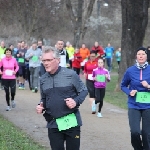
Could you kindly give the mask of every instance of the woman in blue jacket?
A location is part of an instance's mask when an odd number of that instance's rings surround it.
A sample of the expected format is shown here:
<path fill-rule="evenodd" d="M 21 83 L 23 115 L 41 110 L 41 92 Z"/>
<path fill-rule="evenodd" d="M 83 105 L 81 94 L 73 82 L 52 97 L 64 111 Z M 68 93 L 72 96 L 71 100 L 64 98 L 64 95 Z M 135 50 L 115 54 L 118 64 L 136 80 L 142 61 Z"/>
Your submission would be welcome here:
<path fill-rule="evenodd" d="M 150 150 L 150 66 L 148 65 L 147 58 L 147 53 L 146 48 L 142 47 L 137 50 L 136 59 L 136 64 L 132 66 L 127 69 L 122 80 L 121 87 L 122 91 L 126 93 L 128 96 L 128 113 L 129 123 L 131 135 L 131 143 L 134 149 L 135 150 Z M 142 131 L 140 125 L 140 124 L 142 124 Z"/>

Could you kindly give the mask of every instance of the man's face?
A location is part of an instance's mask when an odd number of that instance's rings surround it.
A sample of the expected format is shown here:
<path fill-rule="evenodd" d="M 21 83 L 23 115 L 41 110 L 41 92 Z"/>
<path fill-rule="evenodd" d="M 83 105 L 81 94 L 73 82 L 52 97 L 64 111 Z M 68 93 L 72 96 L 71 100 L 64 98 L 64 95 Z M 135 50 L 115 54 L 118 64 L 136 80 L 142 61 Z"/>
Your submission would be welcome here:
<path fill-rule="evenodd" d="M 84 49 L 85 48 L 85 44 L 82 44 L 82 48 Z"/>
<path fill-rule="evenodd" d="M 21 44 L 20 41 L 17 45 L 18 48 L 21 48 Z"/>
<path fill-rule="evenodd" d="M 57 44 L 57 48 L 58 50 L 62 50 L 64 46 L 64 42 L 62 41 L 58 41 Z"/>
<path fill-rule="evenodd" d="M 1 43 L 1 47 L 4 48 L 5 46 L 5 42 L 3 40 Z"/>
<path fill-rule="evenodd" d="M 25 46 L 25 42 L 23 42 L 25 41 L 21 42 L 21 47 L 24 48 Z"/>
<path fill-rule="evenodd" d="M 59 59 L 54 57 L 53 53 L 54 54 L 53 52 L 49 52 L 47 53 L 43 53 L 42 56 L 42 61 L 45 68 L 46 72 L 48 72 L 52 74 L 54 74 L 58 68 L 59 66 Z"/>
<path fill-rule="evenodd" d="M 33 45 L 32 43 L 32 48 L 33 50 L 37 49 L 37 44 L 35 42 Z"/>
<path fill-rule="evenodd" d="M 38 46 L 42 46 L 42 41 L 38 41 Z"/>
<path fill-rule="evenodd" d="M 95 42 L 94 46 L 95 44 L 95 47 L 98 47 L 98 42 Z"/>

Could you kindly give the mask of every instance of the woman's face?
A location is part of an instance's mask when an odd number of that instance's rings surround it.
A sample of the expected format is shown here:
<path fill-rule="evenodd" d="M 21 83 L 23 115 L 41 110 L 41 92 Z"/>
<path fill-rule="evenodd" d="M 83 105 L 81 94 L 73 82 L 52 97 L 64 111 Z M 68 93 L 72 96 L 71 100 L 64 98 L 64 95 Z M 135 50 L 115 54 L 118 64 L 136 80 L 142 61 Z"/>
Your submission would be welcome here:
<path fill-rule="evenodd" d="M 92 53 L 91 55 L 90 53 L 90 60 L 93 61 L 96 59 L 96 54 Z"/>
<path fill-rule="evenodd" d="M 104 66 L 104 61 L 101 59 L 99 59 L 98 62 L 98 67 L 103 68 Z"/>
<path fill-rule="evenodd" d="M 10 57 L 11 55 L 11 51 L 6 51 L 6 57 Z"/>
<path fill-rule="evenodd" d="M 147 60 L 147 55 L 143 50 L 139 50 L 137 53 L 137 62 L 140 64 L 144 64 Z"/>

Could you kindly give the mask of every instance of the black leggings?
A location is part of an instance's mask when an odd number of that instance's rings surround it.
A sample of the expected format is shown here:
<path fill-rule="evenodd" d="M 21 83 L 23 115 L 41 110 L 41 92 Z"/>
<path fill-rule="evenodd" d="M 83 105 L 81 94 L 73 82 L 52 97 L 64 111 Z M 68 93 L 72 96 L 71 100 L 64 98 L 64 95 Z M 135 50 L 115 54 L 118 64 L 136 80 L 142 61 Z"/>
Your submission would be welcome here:
<path fill-rule="evenodd" d="M 80 72 L 80 68 L 77 68 L 73 67 L 73 69 L 79 76 Z"/>
<path fill-rule="evenodd" d="M 15 95 L 16 91 L 16 79 L 3 79 L 3 84 L 6 95 L 6 101 L 8 106 L 10 106 L 10 98 L 9 87 L 11 90 L 11 100 L 14 100 Z"/>
<path fill-rule="evenodd" d="M 141 110 L 130 108 L 128 110 L 128 115 L 130 128 L 131 136 L 131 143 L 134 149 L 135 150 L 150 150 L 150 109 L 145 109 Z M 139 125 L 142 124 L 142 126 Z M 141 129 L 142 127 L 142 131 Z M 142 139 L 141 137 L 142 135 Z"/>
<path fill-rule="evenodd" d="M 95 104 L 99 103 L 98 113 L 99 111 L 100 113 L 103 106 L 103 100 L 105 96 L 105 88 L 95 88 Z"/>

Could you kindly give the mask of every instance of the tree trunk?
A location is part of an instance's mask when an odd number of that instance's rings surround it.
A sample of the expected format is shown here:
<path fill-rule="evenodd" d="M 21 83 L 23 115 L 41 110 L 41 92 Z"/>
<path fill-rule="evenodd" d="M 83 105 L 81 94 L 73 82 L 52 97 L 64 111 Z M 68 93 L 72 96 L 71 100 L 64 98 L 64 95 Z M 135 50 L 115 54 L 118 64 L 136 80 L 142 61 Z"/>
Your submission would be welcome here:
<path fill-rule="evenodd" d="M 116 86 L 116 91 L 120 90 L 120 83 L 123 75 L 128 67 L 134 64 L 136 56 L 136 50 L 143 45 L 143 41 L 145 36 L 145 33 L 148 22 L 148 12 L 149 0 L 122 0 L 121 4 L 122 6 L 122 38 L 121 43 L 122 53 L 120 66 L 119 71 L 119 75 L 118 82 Z"/>
<path fill-rule="evenodd" d="M 82 14 L 83 2 L 85 1 L 81 0 L 78 0 L 77 17 L 75 21 L 74 34 L 74 46 L 77 47 L 79 46 L 80 37 L 82 33 Z"/>

